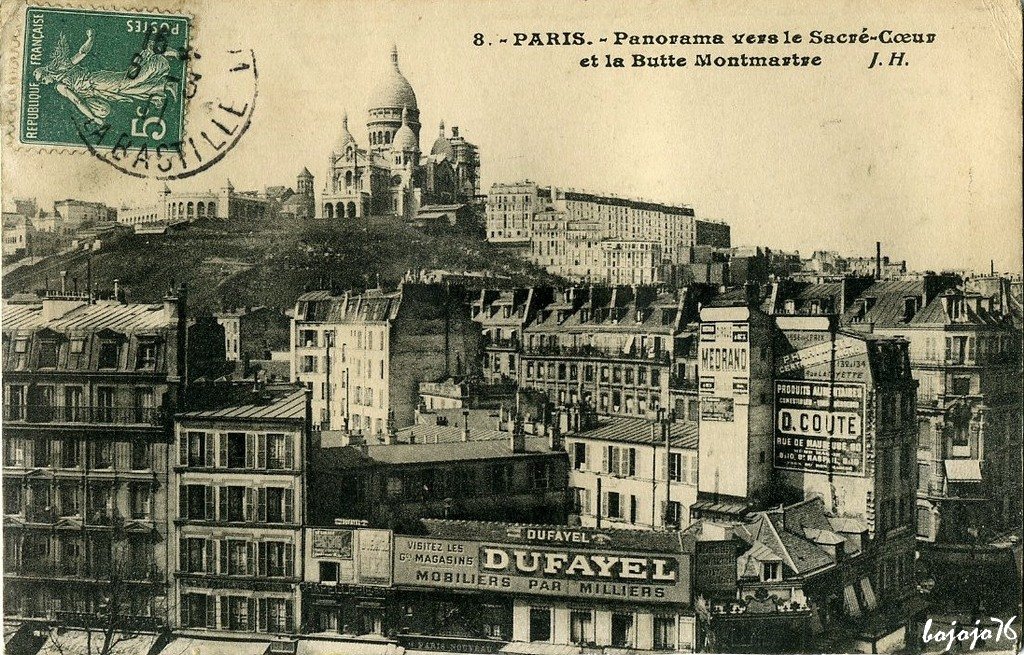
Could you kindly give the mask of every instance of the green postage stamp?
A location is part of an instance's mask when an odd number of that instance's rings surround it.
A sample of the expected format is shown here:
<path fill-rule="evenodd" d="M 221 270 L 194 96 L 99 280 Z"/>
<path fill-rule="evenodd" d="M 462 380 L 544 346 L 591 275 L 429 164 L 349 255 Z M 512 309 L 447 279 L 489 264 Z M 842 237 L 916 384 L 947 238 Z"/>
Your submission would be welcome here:
<path fill-rule="evenodd" d="M 26 12 L 19 133 L 22 144 L 81 147 L 100 130 L 129 134 L 135 147 L 155 147 L 158 143 L 180 142 L 184 123 L 186 63 L 189 57 L 189 19 L 183 16 L 163 14 L 114 12 L 29 6 Z"/>

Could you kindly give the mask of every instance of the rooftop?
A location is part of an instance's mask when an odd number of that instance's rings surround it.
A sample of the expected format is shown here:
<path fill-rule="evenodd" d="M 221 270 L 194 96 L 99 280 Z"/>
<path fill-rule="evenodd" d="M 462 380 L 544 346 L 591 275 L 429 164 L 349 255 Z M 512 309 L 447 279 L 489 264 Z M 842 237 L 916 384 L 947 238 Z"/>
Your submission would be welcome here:
<path fill-rule="evenodd" d="M 526 447 L 522 453 L 512 453 L 509 434 L 503 431 L 500 438 L 471 439 L 467 442 L 451 439 L 430 443 L 330 447 L 321 449 L 317 463 L 319 468 L 334 469 L 364 468 L 379 465 L 410 465 L 468 461 L 531 456 L 559 453 L 550 448 L 549 440 L 544 437 L 525 437 Z M 461 435 L 461 428 L 447 428 L 457 430 Z"/>
<path fill-rule="evenodd" d="M 67 333 L 75 332 L 87 333 L 105 329 L 126 333 L 160 329 L 168 326 L 172 321 L 167 315 L 163 304 L 128 304 L 110 300 L 94 301 L 91 305 L 83 295 L 77 298 L 59 299 L 40 299 L 36 302 L 21 302 L 13 303 L 5 300 L 3 304 L 3 328 L 5 332 L 37 330 L 46 327 L 58 332 Z M 51 307 L 52 315 L 47 319 L 43 303 L 63 303 Z"/>
<path fill-rule="evenodd" d="M 178 413 L 176 419 L 198 420 L 306 420 L 306 390 L 292 385 L 277 387 L 269 386 L 256 390 L 247 385 L 248 388 L 220 383 L 213 384 L 224 390 L 224 394 L 204 394 L 204 398 L 220 396 L 220 402 L 214 400 L 211 407 Z"/>
<path fill-rule="evenodd" d="M 595 428 L 569 435 L 566 437 L 591 439 L 636 444 L 664 444 L 655 423 L 645 419 L 623 418 L 609 418 L 600 420 Z M 698 442 L 698 425 L 694 422 L 669 422 L 670 447 L 696 450 Z"/>

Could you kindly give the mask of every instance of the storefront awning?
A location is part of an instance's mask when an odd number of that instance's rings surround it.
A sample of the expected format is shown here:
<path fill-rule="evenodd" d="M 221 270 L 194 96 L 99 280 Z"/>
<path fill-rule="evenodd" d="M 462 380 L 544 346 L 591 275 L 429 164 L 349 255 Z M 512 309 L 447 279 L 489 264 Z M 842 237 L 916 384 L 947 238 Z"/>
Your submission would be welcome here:
<path fill-rule="evenodd" d="M 499 651 L 501 653 L 520 655 L 579 655 L 582 651 L 581 647 L 572 645 L 566 645 L 535 642 L 511 642 Z"/>
<path fill-rule="evenodd" d="M 207 639 L 188 637 L 180 637 L 173 640 L 156 655 L 265 655 L 270 645 L 269 641 L 253 641 L 233 639 Z"/>
<path fill-rule="evenodd" d="M 104 638 L 103 632 L 99 630 L 90 631 L 71 629 L 53 629 L 37 655 L 91 655 L 98 652 L 102 649 Z M 147 634 L 131 635 L 118 633 L 112 637 L 109 655 L 145 655 L 150 654 L 158 638 L 157 634 Z"/>
<path fill-rule="evenodd" d="M 981 473 L 980 460 L 974 459 L 956 459 L 952 460 L 945 460 L 946 479 L 951 482 L 981 482 L 982 478 Z"/>

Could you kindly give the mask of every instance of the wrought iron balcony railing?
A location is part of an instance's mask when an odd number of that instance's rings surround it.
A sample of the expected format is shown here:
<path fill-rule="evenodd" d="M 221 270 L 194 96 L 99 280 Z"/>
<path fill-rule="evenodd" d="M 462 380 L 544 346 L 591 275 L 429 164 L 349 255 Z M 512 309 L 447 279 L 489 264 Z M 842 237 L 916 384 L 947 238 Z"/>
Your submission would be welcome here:
<path fill-rule="evenodd" d="M 3 410 L 3 419 L 5 423 L 46 424 L 101 424 L 163 426 L 168 418 L 163 408 L 131 408 L 107 406 L 83 406 L 73 407 L 54 405 L 41 405 L 31 404 L 23 405 L 5 404 Z"/>

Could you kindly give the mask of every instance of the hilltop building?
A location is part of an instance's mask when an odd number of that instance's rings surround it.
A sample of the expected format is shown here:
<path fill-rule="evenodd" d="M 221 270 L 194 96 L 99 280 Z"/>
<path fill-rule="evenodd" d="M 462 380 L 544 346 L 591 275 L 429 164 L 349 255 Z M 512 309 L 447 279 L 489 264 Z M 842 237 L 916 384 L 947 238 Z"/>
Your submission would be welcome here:
<path fill-rule="evenodd" d="M 479 191 L 479 156 L 477 147 L 460 135 L 458 127 L 452 127 L 451 136 L 446 136 L 444 122 L 428 154 L 420 148 L 420 112 L 415 92 L 399 68 L 397 48 L 392 47 L 391 64 L 378 87 L 371 96 L 367 124 L 368 144 L 363 148 L 350 131 L 347 112 L 343 115 L 341 132 L 328 159 L 326 184 L 322 194 L 319 217 L 327 220 L 361 218 L 372 215 L 395 215 L 406 220 L 414 220 L 422 207 L 428 205 L 450 205 L 474 200 Z"/>

